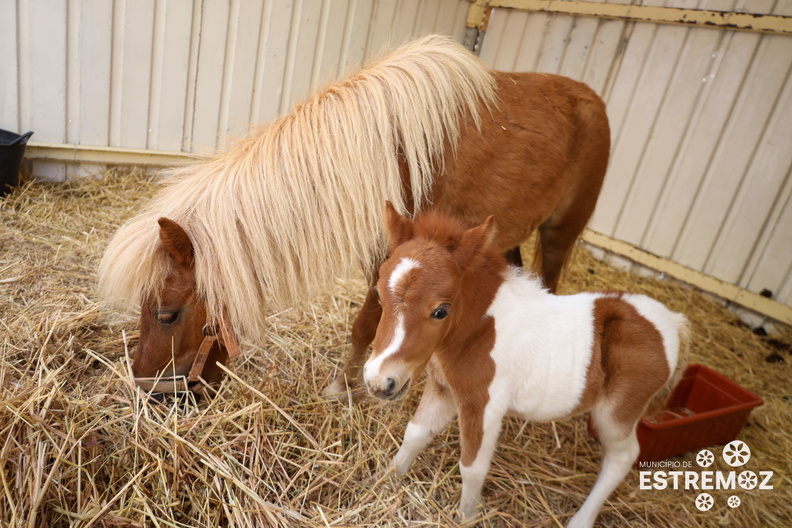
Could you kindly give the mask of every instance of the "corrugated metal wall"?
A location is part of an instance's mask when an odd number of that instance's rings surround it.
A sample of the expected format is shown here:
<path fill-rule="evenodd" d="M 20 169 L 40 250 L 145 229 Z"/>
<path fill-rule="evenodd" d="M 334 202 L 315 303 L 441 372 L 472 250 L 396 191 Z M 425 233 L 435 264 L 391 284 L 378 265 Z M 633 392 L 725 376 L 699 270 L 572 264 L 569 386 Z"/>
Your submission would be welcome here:
<path fill-rule="evenodd" d="M 599 203 L 590 227 L 594 230 L 757 293 L 767 288 L 778 301 L 792 306 L 792 81 L 792 37 L 718 29 L 497 10 L 492 13 L 480 56 L 496 69 L 541 71 L 563 74 L 586 82 L 602 94 L 607 103 L 613 138 L 612 159 Z M 792 1 L 754 0 L 748 2 L 681 0 L 646 2 L 641 4 L 688 8 L 747 11 L 756 14 L 792 15 Z"/>
<path fill-rule="evenodd" d="M 36 131 L 33 140 L 48 143 L 105 146 L 172 151 L 223 148 L 226 137 L 244 134 L 250 123 L 267 122 L 290 108 L 294 101 L 305 98 L 313 88 L 357 67 L 388 43 L 398 44 L 411 36 L 435 32 L 453 35 L 461 41 L 469 2 L 461 0 L 0 0 L 0 128 L 16 131 Z M 36 173 L 58 179 L 66 176 L 67 166 L 61 163 L 38 164 Z"/>

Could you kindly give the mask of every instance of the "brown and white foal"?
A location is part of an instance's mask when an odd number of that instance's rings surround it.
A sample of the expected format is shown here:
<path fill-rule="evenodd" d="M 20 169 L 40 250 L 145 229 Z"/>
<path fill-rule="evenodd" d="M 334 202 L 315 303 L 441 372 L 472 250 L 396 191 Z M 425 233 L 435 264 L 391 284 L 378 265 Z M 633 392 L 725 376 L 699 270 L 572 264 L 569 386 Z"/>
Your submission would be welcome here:
<path fill-rule="evenodd" d="M 457 221 L 431 213 L 420 215 L 414 223 L 386 204 L 391 256 L 381 267 L 377 291 L 383 310 L 371 356 L 364 367 L 364 377 L 370 393 L 384 399 L 401 398 L 426 367 L 428 378 L 419 407 L 407 427 L 402 445 L 392 463 L 397 473 L 405 473 L 420 451 L 458 414 L 460 427 L 462 491 L 459 509 L 462 519 L 473 520 L 504 415 L 512 414 L 528 420 L 549 421 L 590 411 L 604 450 L 602 469 L 589 497 L 567 526 L 592 526 L 606 498 L 624 478 L 640 452 L 635 425 L 648 408 L 663 405 L 681 364 L 680 357 L 688 342 L 687 319 L 646 296 L 617 292 L 604 292 L 557 296 L 546 291 L 536 279 L 507 264 L 490 244 L 494 233 L 492 216 L 481 226 L 465 231 Z"/>

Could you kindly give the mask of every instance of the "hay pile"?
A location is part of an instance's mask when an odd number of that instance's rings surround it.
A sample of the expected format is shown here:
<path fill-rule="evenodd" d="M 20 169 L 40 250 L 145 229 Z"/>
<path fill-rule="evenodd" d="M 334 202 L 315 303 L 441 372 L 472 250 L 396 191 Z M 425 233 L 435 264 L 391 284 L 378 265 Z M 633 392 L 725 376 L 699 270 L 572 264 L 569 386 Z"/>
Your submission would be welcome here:
<path fill-rule="evenodd" d="M 363 298 L 361 280 L 344 281 L 336 295 L 301 311 L 293 310 L 273 315 L 261 347 L 250 347 L 212 401 L 159 404 L 144 402 L 128 380 L 129 360 L 136 338 L 136 321 L 106 311 L 94 298 L 94 272 L 109 235 L 153 193 L 156 184 L 140 176 L 108 173 L 103 179 L 61 184 L 33 183 L 0 202 L 0 526 L 161 527 L 190 526 L 445 526 L 453 524 L 453 509 L 459 497 L 458 430 L 454 425 L 421 455 L 408 476 L 375 478 L 398 448 L 406 424 L 419 399 L 419 389 L 402 404 L 388 405 L 368 399 L 352 405 L 322 400 L 321 389 L 332 379 L 346 350 L 348 326 Z M 638 471 L 633 471 L 612 497 L 599 518 L 602 526 L 790 526 L 791 396 L 789 384 L 791 333 L 775 337 L 775 342 L 755 335 L 710 299 L 678 285 L 644 279 L 611 269 L 579 250 L 564 283 L 564 292 L 613 287 L 645 292 L 688 314 L 694 325 L 694 361 L 704 362 L 765 398 L 765 405 L 754 410 L 741 436 L 754 453 L 747 469 L 775 471 L 773 491 L 738 491 L 743 505 L 733 510 L 725 504 L 730 491 L 713 491 L 715 508 L 701 513 L 693 506 L 697 491 L 638 490 Z M 528 424 L 508 419 L 483 493 L 487 514 L 482 526 L 561 526 L 584 500 L 599 468 L 600 453 L 582 418 L 551 424 Z M 717 470 L 730 470 L 720 458 L 721 448 L 714 448 Z M 776 351 L 785 361 L 770 363 L 764 358 Z"/>

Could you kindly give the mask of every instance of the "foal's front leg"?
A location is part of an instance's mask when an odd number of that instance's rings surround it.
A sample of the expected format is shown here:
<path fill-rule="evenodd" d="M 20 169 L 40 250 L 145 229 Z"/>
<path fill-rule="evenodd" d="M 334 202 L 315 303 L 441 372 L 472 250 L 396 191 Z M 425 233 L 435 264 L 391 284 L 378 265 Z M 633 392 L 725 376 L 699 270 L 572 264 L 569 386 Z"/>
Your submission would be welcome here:
<path fill-rule="evenodd" d="M 477 517 L 476 511 L 485 479 L 490 467 L 500 430 L 503 417 L 503 413 L 482 406 L 469 404 L 460 407 L 460 432 L 461 456 L 460 471 L 462 478 L 462 489 L 459 512 L 462 521 L 469 522 Z"/>
<path fill-rule="evenodd" d="M 398 474 L 406 473 L 412 463 L 418 455 L 431 441 L 437 434 L 446 428 L 448 424 L 457 414 L 457 407 L 449 389 L 441 385 L 430 375 L 427 381 L 421 401 L 414 415 L 406 428 L 402 444 L 391 464 Z"/>

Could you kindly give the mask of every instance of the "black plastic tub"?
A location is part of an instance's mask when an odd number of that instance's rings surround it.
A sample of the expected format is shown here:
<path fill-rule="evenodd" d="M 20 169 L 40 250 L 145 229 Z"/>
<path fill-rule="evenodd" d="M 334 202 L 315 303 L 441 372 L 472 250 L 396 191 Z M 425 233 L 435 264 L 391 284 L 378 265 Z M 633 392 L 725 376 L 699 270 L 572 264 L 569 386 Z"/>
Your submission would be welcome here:
<path fill-rule="evenodd" d="M 17 187 L 19 183 L 19 175 L 21 163 L 28 140 L 33 133 L 31 132 L 21 135 L 8 131 L 0 129 L 0 196 L 7 194 L 13 188 Z"/>

